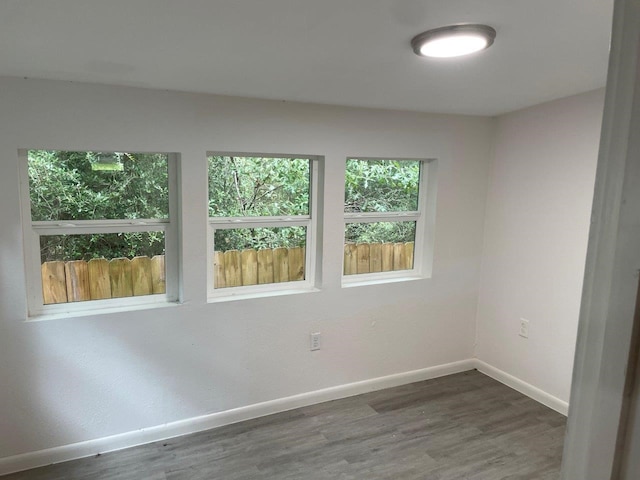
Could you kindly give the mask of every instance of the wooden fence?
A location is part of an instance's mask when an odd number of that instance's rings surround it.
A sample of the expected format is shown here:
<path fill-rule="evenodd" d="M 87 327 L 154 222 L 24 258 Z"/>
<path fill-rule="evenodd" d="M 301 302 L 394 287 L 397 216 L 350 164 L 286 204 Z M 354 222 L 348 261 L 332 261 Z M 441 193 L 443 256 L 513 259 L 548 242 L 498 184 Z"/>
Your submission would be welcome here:
<path fill-rule="evenodd" d="M 258 250 L 250 249 L 240 251 L 234 250 L 223 252 L 214 252 L 214 264 L 215 284 L 216 288 L 287 282 L 305 280 L 305 247 L 287 248 L 263 249 Z"/>
<path fill-rule="evenodd" d="M 382 272 L 412 269 L 414 256 L 414 242 L 409 242 L 405 243 L 359 243 L 361 244 L 349 243 L 344 246 L 344 275 Z"/>
<path fill-rule="evenodd" d="M 110 260 L 103 259 L 93 259 L 89 261 L 58 261 L 46 262 L 41 265 L 41 269 L 44 304 L 64 303 L 165 293 L 165 260 L 163 255 L 153 257 L 118 258 Z"/>
<path fill-rule="evenodd" d="M 165 293 L 166 284 L 164 255 L 150 257 L 104 259 L 95 259 L 88 261 L 55 261 L 42 263 L 41 269 L 44 304 L 64 303 Z M 305 247 L 289 248 L 233 250 L 214 253 L 214 271 L 216 288 L 299 281 L 305 280 Z M 344 275 L 412 269 L 413 265 L 414 243 L 395 243 L 345 244 L 344 249 Z"/>

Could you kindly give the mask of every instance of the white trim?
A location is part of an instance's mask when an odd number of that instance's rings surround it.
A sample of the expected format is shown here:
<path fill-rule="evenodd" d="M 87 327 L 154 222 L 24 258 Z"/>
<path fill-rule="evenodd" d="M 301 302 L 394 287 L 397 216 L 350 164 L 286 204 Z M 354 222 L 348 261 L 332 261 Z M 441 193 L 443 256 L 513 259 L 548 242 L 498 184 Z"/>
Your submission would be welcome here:
<path fill-rule="evenodd" d="M 279 296 L 293 295 L 297 294 L 316 293 L 321 291 L 320 289 L 313 287 L 308 284 L 304 283 L 303 286 L 298 288 L 291 288 L 285 289 L 281 288 L 266 290 L 253 290 L 247 291 L 246 289 L 250 288 L 249 286 L 241 287 L 232 287 L 238 289 L 243 289 L 240 291 L 236 290 L 236 293 L 220 295 L 215 295 L 207 299 L 207 303 L 215 303 L 245 300 L 256 299 Z M 304 282 L 290 282 L 286 285 L 292 285 L 296 283 L 302 283 Z M 285 285 L 283 284 L 274 284 L 277 285 Z"/>
<path fill-rule="evenodd" d="M 93 227 L 117 227 L 114 231 L 119 232 L 121 227 L 128 227 L 132 225 L 138 225 L 146 227 L 156 225 L 160 225 L 162 229 L 169 222 L 169 218 L 141 218 L 132 220 L 116 220 L 112 219 L 100 220 L 69 220 L 65 221 L 51 220 L 46 220 L 32 221 L 31 226 L 36 229 L 40 230 L 59 229 L 63 229 L 70 232 L 77 228 L 86 229 L 90 229 Z"/>
<path fill-rule="evenodd" d="M 400 211 L 396 212 L 373 212 L 351 213 L 344 213 L 345 223 L 368 223 L 391 222 L 408 222 L 412 221 L 416 222 L 420 219 L 421 213 L 418 211 Z"/>
<path fill-rule="evenodd" d="M 275 283 L 260 284 L 229 287 L 224 287 L 216 289 L 208 296 L 208 302 L 215 302 L 225 298 L 231 300 L 236 299 L 257 298 L 261 296 L 272 296 L 279 293 L 285 294 L 310 292 L 315 290 L 311 280 L 305 279 L 306 280 Z"/>
<path fill-rule="evenodd" d="M 177 302 L 170 302 L 166 300 L 166 296 L 161 294 L 136 297 L 131 297 L 121 298 L 120 300 L 138 299 L 150 297 L 150 300 L 146 302 L 123 302 L 116 305 L 112 304 L 107 306 L 95 307 L 91 302 L 91 308 L 62 310 L 49 310 L 45 313 L 31 315 L 26 321 L 26 323 L 81 317 L 115 313 L 127 312 L 180 306 L 181 304 Z M 80 305 L 88 302 L 79 302 L 74 305 Z M 92 302 L 102 302 L 100 299 Z M 56 304 L 59 306 L 65 304 Z"/>
<path fill-rule="evenodd" d="M 432 367 L 400 373 L 328 388 L 268 401 L 219 412 L 125 433 L 13 456 L 0 459 L 0 476 L 37 467 L 90 456 L 197 432 L 311 405 L 384 389 L 472 370 L 475 366 L 474 360 L 468 359 Z"/>
<path fill-rule="evenodd" d="M 478 359 L 475 359 L 475 368 L 482 373 L 494 379 L 552 409 L 567 417 L 569 405 L 568 403 L 520 379 L 509 374 Z"/>
<path fill-rule="evenodd" d="M 148 232 L 166 232 L 170 224 L 168 223 L 140 223 L 138 224 L 108 225 L 93 224 L 95 225 L 86 225 L 60 226 L 60 224 L 54 224 L 45 226 L 32 224 L 32 230 L 38 236 L 71 235 L 111 234 L 123 233 Z"/>
<path fill-rule="evenodd" d="M 244 227 L 244 224 L 261 224 L 288 225 L 292 222 L 303 224 L 305 224 L 311 219 L 311 215 L 295 215 L 293 216 L 264 216 L 228 217 L 209 217 L 209 223 L 215 225 L 219 229 L 225 228 L 229 229 L 240 228 L 250 228 L 248 227 Z"/>
<path fill-rule="evenodd" d="M 385 272 L 370 274 L 354 274 L 344 276 L 342 286 L 346 288 L 373 285 L 386 284 L 390 283 L 420 280 L 427 280 L 427 277 L 414 273 L 414 270 L 404 270 L 400 271 Z"/>

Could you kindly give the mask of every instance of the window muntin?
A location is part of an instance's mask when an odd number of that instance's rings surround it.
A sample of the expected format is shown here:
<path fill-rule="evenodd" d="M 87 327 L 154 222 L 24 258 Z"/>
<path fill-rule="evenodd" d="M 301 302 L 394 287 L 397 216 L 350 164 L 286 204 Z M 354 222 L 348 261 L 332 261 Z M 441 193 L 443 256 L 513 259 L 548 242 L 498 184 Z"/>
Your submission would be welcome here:
<path fill-rule="evenodd" d="M 391 276 L 409 272 L 419 273 L 419 259 L 424 227 L 424 205 L 426 198 L 426 160 L 371 159 L 349 158 L 346 163 L 344 216 L 345 226 L 345 241 L 343 271 L 344 276 L 352 279 L 365 273 L 371 278 Z"/>
<path fill-rule="evenodd" d="M 209 296 L 236 294 L 257 291 L 310 287 L 313 276 L 313 254 L 315 242 L 315 184 L 317 176 L 317 159 L 313 157 L 283 156 L 271 156 L 251 154 L 209 154 L 209 223 L 210 227 L 209 254 Z"/>
<path fill-rule="evenodd" d="M 143 303 L 172 301 L 177 299 L 177 239 L 176 222 L 171 220 L 170 211 L 175 188 L 175 163 L 169 154 L 150 153 L 95 152 L 41 150 L 20 151 L 23 180 L 25 251 L 28 269 L 29 315 L 70 312 L 81 309 L 105 308 Z"/>

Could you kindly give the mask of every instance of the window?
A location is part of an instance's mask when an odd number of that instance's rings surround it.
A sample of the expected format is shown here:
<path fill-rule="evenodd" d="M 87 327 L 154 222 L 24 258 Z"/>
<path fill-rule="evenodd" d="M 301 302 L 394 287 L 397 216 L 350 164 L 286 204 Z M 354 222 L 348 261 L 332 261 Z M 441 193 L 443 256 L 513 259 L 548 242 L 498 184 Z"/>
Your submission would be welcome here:
<path fill-rule="evenodd" d="M 169 154 L 77 151 L 28 150 L 20 152 L 22 176 L 23 218 L 29 302 L 29 315 L 172 301 L 177 299 L 176 223 L 174 218 L 175 162 Z"/>
<path fill-rule="evenodd" d="M 251 154 L 208 154 L 209 184 L 209 295 L 214 296 L 289 289 L 307 288 L 312 286 L 315 238 L 317 159 L 310 157 L 284 156 L 267 156 Z"/>
<path fill-rule="evenodd" d="M 395 277 L 425 273 L 421 270 L 425 225 L 426 181 L 428 161 L 423 160 L 368 159 L 350 158 L 346 162 L 344 215 L 345 223 L 345 239 L 343 273 L 345 282 L 349 283 L 356 276 L 357 280 Z"/>

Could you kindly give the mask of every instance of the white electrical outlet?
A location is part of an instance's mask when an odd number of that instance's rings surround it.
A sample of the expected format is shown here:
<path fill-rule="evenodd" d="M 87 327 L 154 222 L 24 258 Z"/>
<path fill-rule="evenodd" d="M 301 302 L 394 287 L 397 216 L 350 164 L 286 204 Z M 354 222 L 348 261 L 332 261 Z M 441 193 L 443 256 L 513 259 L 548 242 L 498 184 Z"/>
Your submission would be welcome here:
<path fill-rule="evenodd" d="M 529 336 L 529 320 L 522 318 L 520 320 L 520 327 L 519 336 L 523 337 L 524 338 L 528 338 Z"/>
<path fill-rule="evenodd" d="M 319 332 L 315 332 L 310 335 L 310 349 L 311 351 L 320 350 L 321 346 L 321 333 Z"/>

